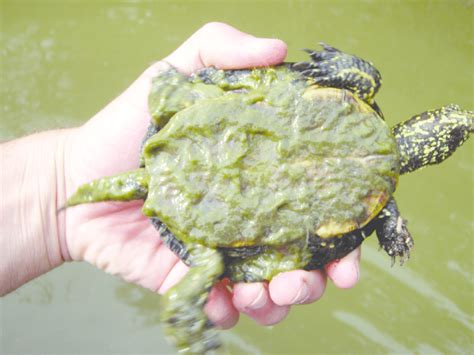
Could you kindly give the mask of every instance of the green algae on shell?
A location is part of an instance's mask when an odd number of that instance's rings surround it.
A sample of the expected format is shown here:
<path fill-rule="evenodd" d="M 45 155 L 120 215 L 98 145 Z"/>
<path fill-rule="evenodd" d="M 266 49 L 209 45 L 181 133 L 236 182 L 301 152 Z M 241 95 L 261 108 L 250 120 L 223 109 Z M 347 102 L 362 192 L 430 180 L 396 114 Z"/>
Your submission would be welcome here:
<path fill-rule="evenodd" d="M 279 80 L 242 93 L 228 93 L 198 102 L 175 114 L 166 126 L 147 141 L 144 150 L 145 164 L 150 175 L 149 192 L 143 210 L 147 216 L 160 218 L 180 240 L 213 246 L 283 245 L 315 232 L 323 238 L 349 232 L 364 225 L 382 208 L 395 189 L 399 163 L 396 142 L 384 121 L 366 104 L 347 91 L 328 88 L 307 89 L 302 85 L 284 86 L 285 101 L 278 99 L 283 93 Z"/>

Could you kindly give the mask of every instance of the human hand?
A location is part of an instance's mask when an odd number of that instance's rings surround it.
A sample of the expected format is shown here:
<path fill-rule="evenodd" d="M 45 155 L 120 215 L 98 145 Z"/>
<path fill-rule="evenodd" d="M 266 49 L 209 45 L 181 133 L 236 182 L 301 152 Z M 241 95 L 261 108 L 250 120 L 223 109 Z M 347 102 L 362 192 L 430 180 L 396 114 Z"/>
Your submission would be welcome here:
<path fill-rule="evenodd" d="M 236 69 L 280 64 L 286 56 L 286 45 L 279 40 L 254 38 L 222 23 L 211 23 L 201 28 L 164 60 L 151 66 L 123 93 L 83 126 L 70 132 L 64 148 L 64 163 L 66 196 L 70 196 L 80 185 L 100 177 L 116 174 L 137 167 L 141 143 L 150 121 L 147 104 L 151 80 L 157 73 L 172 66 L 185 73 L 190 73 L 200 68 L 211 66 L 223 69 Z M 65 210 L 64 230 L 61 234 L 64 258 L 68 260 L 85 260 L 101 269 L 159 293 L 164 293 L 184 276 L 188 269 L 162 242 L 147 218 L 141 214 L 141 202 L 136 201 L 127 203 L 101 203 L 79 206 Z M 217 284 L 212 291 L 205 310 L 209 318 L 218 326 L 228 328 L 236 324 L 240 312 L 247 314 L 261 324 L 273 324 L 283 320 L 292 304 L 310 303 L 320 298 L 325 289 L 327 275 L 340 288 L 352 287 L 358 279 L 360 253 L 358 249 L 346 257 L 330 264 L 323 270 L 308 271 L 298 270 L 280 274 L 268 283 L 234 284 L 231 293 L 223 283 Z"/>

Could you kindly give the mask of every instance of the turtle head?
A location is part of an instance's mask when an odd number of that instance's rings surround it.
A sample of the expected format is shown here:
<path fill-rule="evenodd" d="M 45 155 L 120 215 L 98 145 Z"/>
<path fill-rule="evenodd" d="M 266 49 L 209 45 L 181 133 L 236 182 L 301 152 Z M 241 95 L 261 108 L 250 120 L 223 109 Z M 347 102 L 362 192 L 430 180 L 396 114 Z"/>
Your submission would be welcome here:
<path fill-rule="evenodd" d="M 424 112 L 412 118 L 393 127 L 392 131 L 397 140 L 401 159 L 401 165 L 400 172 L 401 174 L 413 171 L 426 166 L 440 163 L 453 154 L 455 150 L 463 144 L 474 130 L 474 111 L 461 109 L 458 105 L 450 104 L 438 109 Z"/>
<path fill-rule="evenodd" d="M 467 135 L 466 139 L 468 138 L 470 133 L 474 133 L 474 110 L 463 110 L 459 105 L 455 104 L 449 104 L 439 109 L 441 115 L 446 116 L 447 122 L 446 123 L 450 122 L 450 126 L 455 130 L 457 134 Z"/>

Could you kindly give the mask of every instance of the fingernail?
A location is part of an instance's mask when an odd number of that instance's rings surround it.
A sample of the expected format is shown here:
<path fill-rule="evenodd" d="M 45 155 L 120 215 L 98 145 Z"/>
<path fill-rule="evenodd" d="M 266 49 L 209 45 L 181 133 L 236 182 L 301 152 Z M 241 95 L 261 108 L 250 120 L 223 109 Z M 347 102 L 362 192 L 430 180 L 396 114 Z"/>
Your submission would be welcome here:
<path fill-rule="evenodd" d="M 307 301 L 310 295 L 308 286 L 305 281 L 304 283 L 303 281 L 302 285 L 295 296 L 292 300 L 291 303 L 294 304 L 299 304 L 303 303 Z"/>
<path fill-rule="evenodd" d="M 245 308 L 249 310 L 256 310 L 260 309 L 264 307 L 266 303 L 266 292 L 264 287 L 261 287 L 260 291 L 254 301 L 247 306 Z"/>

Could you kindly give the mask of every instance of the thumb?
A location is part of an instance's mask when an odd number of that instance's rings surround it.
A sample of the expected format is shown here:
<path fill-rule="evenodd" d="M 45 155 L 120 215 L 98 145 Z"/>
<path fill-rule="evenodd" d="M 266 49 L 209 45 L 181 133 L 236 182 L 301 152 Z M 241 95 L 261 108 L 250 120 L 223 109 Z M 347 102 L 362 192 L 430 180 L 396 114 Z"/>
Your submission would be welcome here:
<path fill-rule="evenodd" d="M 190 73 L 200 68 L 210 66 L 214 66 L 221 69 L 234 69 L 258 67 L 274 65 L 282 63 L 287 53 L 287 46 L 283 41 L 276 39 L 258 38 L 238 30 L 224 23 L 213 22 L 205 25 L 196 32 L 177 49 L 164 60 L 184 73 Z"/>
<path fill-rule="evenodd" d="M 177 49 L 162 61 L 156 63 L 151 66 L 125 91 L 91 119 L 85 126 L 80 140 L 87 148 L 85 152 L 81 152 L 86 161 L 91 152 L 104 152 L 101 157 L 94 153 L 94 159 L 102 162 L 100 166 L 95 168 L 94 178 L 130 169 L 137 165 L 141 142 L 150 121 L 150 116 L 148 112 L 148 95 L 150 90 L 152 78 L 162 71 L 168 69 L 170 65 L 185 73 L 191 73 L 198 69 L 209 66 L 213 66 L 223 69 L 235 69 L 274 65 L 281 63 L 286 56 L 287 48 L 285 43 L 277 39 L 258 38 L 240 31 L 224 23 L 210 23 L 203 26 L 189 38 Z M 110 147 L 113 151 L 117 146 L 120 141 L 121 154 L 113 154 L 117 158 L 111 159 L 111 151 L 103 148 Z"/>

